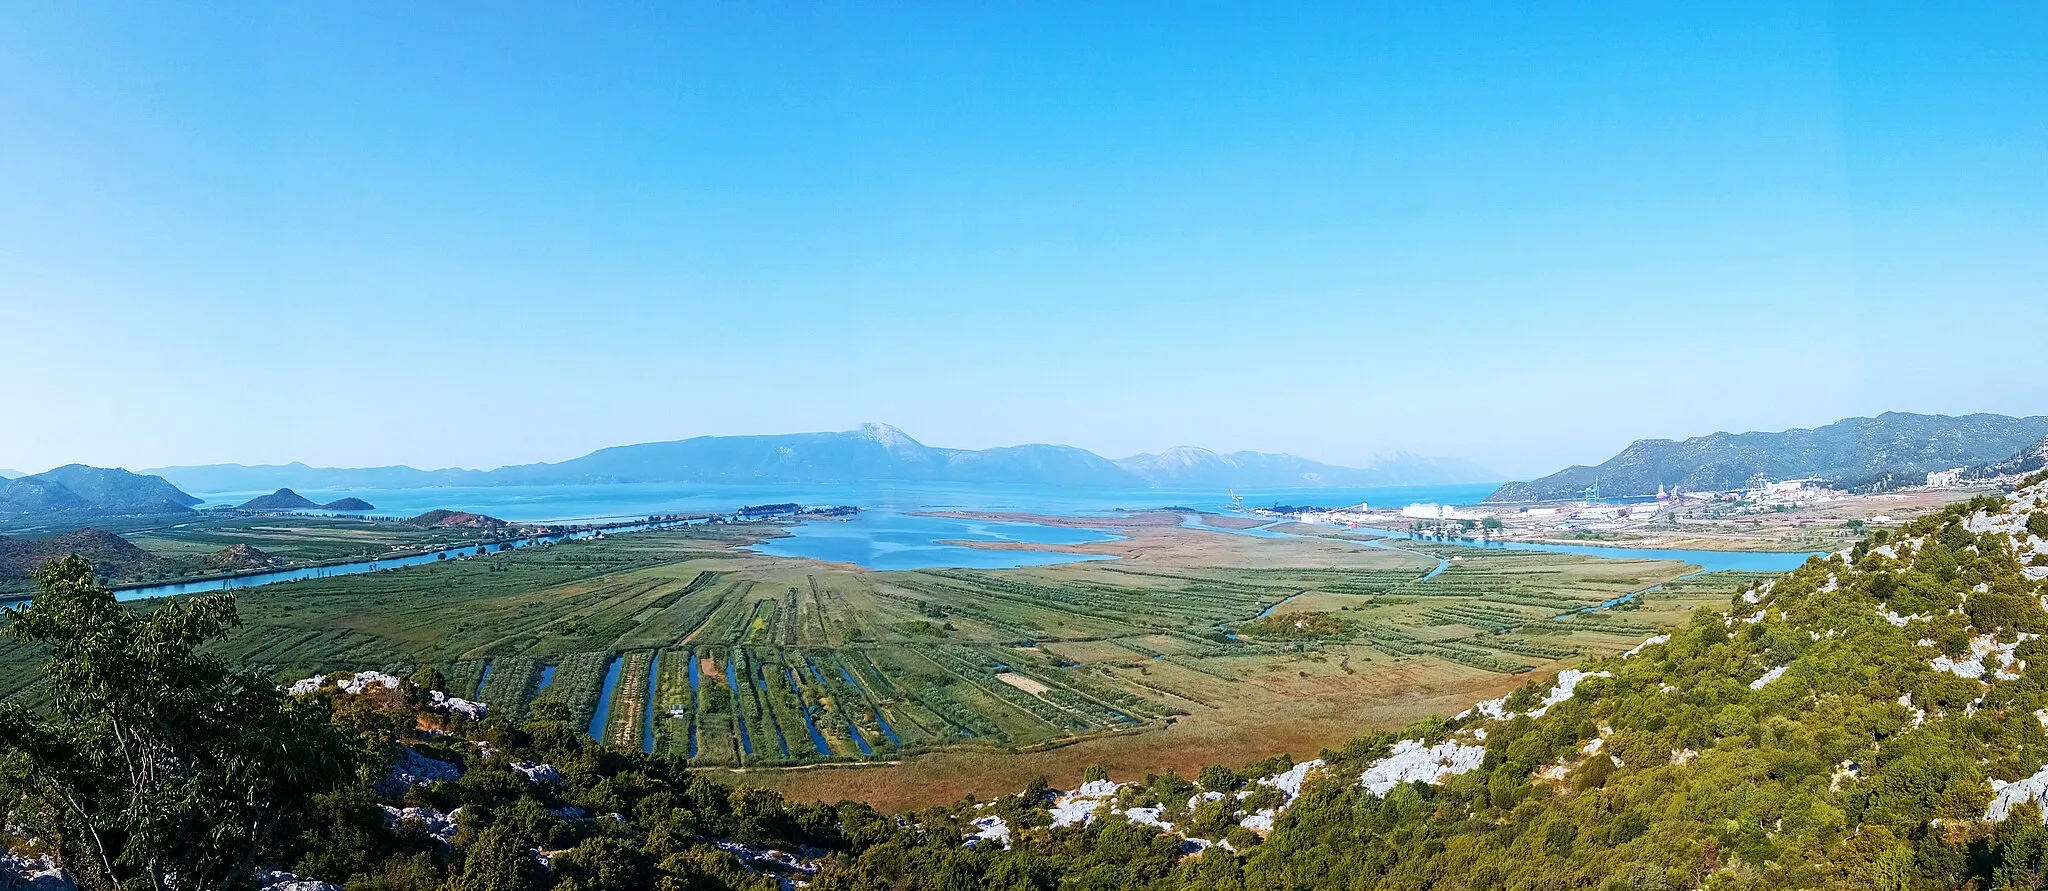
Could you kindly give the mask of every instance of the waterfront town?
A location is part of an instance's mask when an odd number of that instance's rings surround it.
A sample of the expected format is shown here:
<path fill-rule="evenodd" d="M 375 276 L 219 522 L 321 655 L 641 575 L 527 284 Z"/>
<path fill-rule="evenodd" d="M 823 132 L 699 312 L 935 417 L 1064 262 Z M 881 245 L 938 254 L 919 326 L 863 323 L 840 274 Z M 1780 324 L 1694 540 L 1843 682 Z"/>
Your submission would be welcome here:
<path fill-rule="evenodd" d="M 1962 468 L 1927 473 L 1922 484 L 1878 493 L 1857 493 L 1834 488 L 1819 478 L 1771 480 L 1759 475 L 1739 490 L 1700 492 L 1661 488 L 1653 497 L 1601 499 L 1595 495 L 1575 501 L 1457 505 L 1422 502 L 1395 507 L 1366 504 L 1331 508 L 1283 506 L 1246 509 L 1250 514 L 1314 525 L 1494 541 L 1553 542 L 1619 542 L 1716 549 L 1765 545 L 1806 548 L 1859 537 L 1868 530 L 1896 526 L 1953 503 L 1997 489 L 1999 480 L 1966 479 Z"/>

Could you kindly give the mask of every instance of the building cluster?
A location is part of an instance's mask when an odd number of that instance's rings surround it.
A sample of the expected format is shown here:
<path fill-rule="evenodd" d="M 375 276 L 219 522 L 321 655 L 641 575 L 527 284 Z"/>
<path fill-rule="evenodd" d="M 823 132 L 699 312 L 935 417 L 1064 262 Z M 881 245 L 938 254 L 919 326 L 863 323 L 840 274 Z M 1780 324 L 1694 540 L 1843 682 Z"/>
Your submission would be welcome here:
<path fill-rule="evenodd" d="M 1241 512 L 1317 525 L 1402 531 L 1421 529 L 1436 534 L 1479 537 L 1548 535 L 1556 533 L 1696 529 L 1753 525 L 1768 516 L 1789 514 L 1781 522 L 1799 526 L 1827 522 L 1800 514 L 1800 510 L 1871 498 L 1905 498 L 1906 494 L 1860 495 L 1837 489 L 1821 478 L 1772 480 L 1759 473 L 1738 489 L 1698 492 L 1660 486 L 1654 496 L 1603 499 L 1591 488 L 1584 500 L 1536 504 L 1483 504 L 1467 506 L 1422 502 L 1378 510 L 1365 503 L 1344 507 L 1304 507 L 1277 505 L 1267 508 L 1236 508 Z M 1969 485 L 1963 468 L 1927 473 L 1925 489 L 1953 489 Z M 1861 522 L 1878 526 L 1893 522 L 1891 515 L 1866 516 Z"/>

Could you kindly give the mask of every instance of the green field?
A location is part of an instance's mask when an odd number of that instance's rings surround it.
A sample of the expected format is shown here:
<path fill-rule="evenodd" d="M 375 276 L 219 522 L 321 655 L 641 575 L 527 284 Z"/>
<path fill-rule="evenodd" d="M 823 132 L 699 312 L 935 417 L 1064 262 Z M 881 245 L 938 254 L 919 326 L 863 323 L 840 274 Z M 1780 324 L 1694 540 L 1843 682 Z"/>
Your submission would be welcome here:
<path fill-rule="evenodd" d="M 1694 576 L 1618 609 L 1577 611 L 1674 580 L 1692 568 L 1661 561 L 1624 561 L 1416 544 L 1456 560 L 1448 570 L 1425 580 L 1433 558 L 1332 542 L 1273 545 L 1246 539 L 1208 548 L 1209 532 L 1153 531 L 1132 539 L 1133 559 L 1014 570 L 875 572 L 734 550 L 775 531 L 749 527 L 693 527 L 553 545 L 394 571 L 268 586 L 239 592 L 243 621 L 222 652 L 286 681 L 316 672 L 440 668 L 454 694 L 482 699 L 497 713 L 520 714 L 539 698 L 561 703 L 582 726 L 594 719 L 608 664 L 621 660 L 608 718 L 597 730 L 609 743 L 687 756 L 697 765 L 757 768 L 822 762 L 895 760 L 945 750 L 997 755 L 1132 738 L 1176 726 L 1262 727 L 1264 745 L 1291 746 L 1356 730 L 1337 723 L 1345 711 L 1414 692 L 1478 692 L 1519 683 L 1518 673 L 1551 668 L 1582 655 L 1626 649 L 1704 601 L 1723 600 L 1737 579 Z M 37 694 L 19 646 L 0 647 L 0 696 Z"/>

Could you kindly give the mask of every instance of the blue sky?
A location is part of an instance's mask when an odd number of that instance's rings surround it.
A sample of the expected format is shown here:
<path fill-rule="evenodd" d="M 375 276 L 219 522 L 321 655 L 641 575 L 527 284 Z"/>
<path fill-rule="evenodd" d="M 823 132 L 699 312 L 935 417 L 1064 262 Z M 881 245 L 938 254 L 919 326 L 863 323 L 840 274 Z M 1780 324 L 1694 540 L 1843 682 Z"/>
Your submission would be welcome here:
<path fill-rule="evenodd" d="M 1463 456 L 1518 476 L 1601 459 L 1636 437 L 1805 426 L 1881 411 L 2048 413 L 2048 155 L 2048 5 L 2012 4 L 1201 4 L 378 4 L 56 4 L 5 1 L 0 16 L 0 376 L 9 382 L 0 466 L 34 470 L 69 461 L 137 467 L 218 461 L 489 466 L 569 457 L 604 445 L 705 434 L 837 429 L 886 420 L 935 445 L 1071 442 L 1112 456 L 1182 444 L 1283 451 L 1344 463 L 1392 449 Z"/>

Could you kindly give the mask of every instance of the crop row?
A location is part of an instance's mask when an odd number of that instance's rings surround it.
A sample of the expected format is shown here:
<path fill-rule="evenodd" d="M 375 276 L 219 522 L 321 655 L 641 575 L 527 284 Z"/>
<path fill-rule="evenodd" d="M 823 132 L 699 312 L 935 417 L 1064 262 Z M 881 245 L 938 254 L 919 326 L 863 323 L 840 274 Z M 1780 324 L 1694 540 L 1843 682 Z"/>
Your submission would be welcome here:
<path fill-rule="evenodd" d="M 669 755 L 694 757 L 691 744 L 696 732 L 698 703 L 689 681 L 689 673 L 696 657 L 689 648 L 671 648 L 661 652 L 658 672 L 651 691 L 654 735 L 653 747 L 656 752 Z"/>
<path fill-rule="evenodd" d="M 1656 628 L 1652 625 L 1590 614 L 1581 614 L 1570 618 L 1530 621 L 1523 626 L 1523 631 L 1560 633 L 1591 632 L 1624 635 L 1642 634 L 1647 635 L 1655 632 Z"/>
<path fill-rule="evenodd" d="M 467 659 L 455 662 L 444 674 L 446 693 L 457 697 L 474 699 L 480 697 L 479 688 L 486 659 Z"/>
<path fill-rule="evenodd" d="M 1581 651 L 1576 648 L 1542 643 L 1525 638 L 1502 636 L 1494 636 L 1483 641 L 1488 647 L 1517 654 L 1552 659 L 1570 658 L 1580 655 Z"/>
<path fill-rule="evenodd" d="M 519 657 L 498 657 L 490 660 L 488 676 L 484 678 L 479 692 L 491 713 L 513 717 L 520 715 L 532 697 L 537 677 L 538 663 L 533 658 Z"/>
<path fill-rule="evenodd" d="M 640 748 L 650 688 L 649 683 L 653 651 L 638 650 L 625 654 L 619 677 L 611 697 L 605 732 L 606 743 L 629 748 Z"/>
<path fill-rule="evenodd" d="M 554 680 L 541 697 L 559 703 L 566 708 L 575 727 L 581 728 L 587 726 L 595 712 L 610 654 L 603 652 L 571 653 L 557 660 Z"/>
<path fill-rule="evenodd" d="M 1432 643 L 1425 645 L 1425 651 L 1436 656 L 1485 670 L 1512 674 L 1532 667 L 1519 662 L 1503 658 L 1493 653 L 1484 650 L 1452 643 Z"/>
<path fill-rule="evenodd" d="M 1495 632 L 1510 630 L 1538 617 L 1516 612 L 1512 608 L 1480 603 L 1436 607 L 1426 610 L 1423 615 L 1433 623 L 1443 625 L 1460 624 Z"/>
<path fill-rule="evenodd" d="M 924 655 L 961 677 L 972 682 L 987 681 L 976 685 L 1004 702 L 1028 713 L 1054 727 L 1072 729 L 1083 729 L 1087 725 L 1059 706 L 995 678 L 996 673 L 1010 670 L 1007 664 L 973 648 L 967 647 L 920 647 Z"/>
<path fill-rule="evenodd" d="M 751 739 L 753 751 L 752 760 L 780 761 L 790 757 L 790 749 L 786 736 L 765 702 L 766 684 L 760 673 L 760 665 L 749 658 L 747 650 L 739 646 L 728 649 L 728 657 L 732 666 L 732 678 L 736 683 L 733 693 L 739 704 L 739 716 L 747 728 L 747 738 Z"/>

